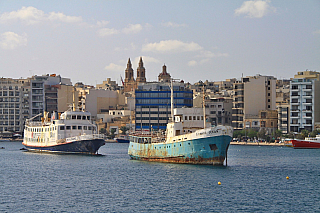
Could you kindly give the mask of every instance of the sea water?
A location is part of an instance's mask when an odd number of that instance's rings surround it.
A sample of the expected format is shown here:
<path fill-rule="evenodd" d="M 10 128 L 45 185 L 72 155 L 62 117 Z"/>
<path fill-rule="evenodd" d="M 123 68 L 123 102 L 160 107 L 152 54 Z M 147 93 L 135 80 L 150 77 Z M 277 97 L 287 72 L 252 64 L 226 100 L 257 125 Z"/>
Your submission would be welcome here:
<path fill-rule="evenodd" d="M 257 146 L 247 146 L 231 145 L 228 152 L 228 166 L 212 166 L 177 164 L 156 163 L 130 160 L 127 154 L 128 144 L 108 143 L 99 150 L 100 156 L 61 154 L 50 154 L 21 151 L 21 142 L 0 142 L 0 146 L 6 149 L 0 149 L 0 212 L 320 212 L 320 149 L 295 149 L 287 147 Z"/>

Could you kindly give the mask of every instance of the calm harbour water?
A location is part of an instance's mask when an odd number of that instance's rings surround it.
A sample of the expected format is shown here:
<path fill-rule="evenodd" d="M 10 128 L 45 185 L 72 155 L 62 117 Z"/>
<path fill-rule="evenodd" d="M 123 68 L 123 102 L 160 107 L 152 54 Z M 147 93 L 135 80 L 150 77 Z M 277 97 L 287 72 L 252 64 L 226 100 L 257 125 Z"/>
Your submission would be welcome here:
<path fill-rule="evenodd" d="M 35 153 L 18 150 L 23 147 L 19 142 L 0 142 L 0 147 L 6 147 L 0 150 L 0 212 L 320 212 L 320 150 L 296 150 L 286 147 L 230 146 L 228 153 L 228 166 L 207 166 L 154 163 L 130 160 L 127 154 L 128 144 L 109 143 L 102 147 L 99 152 L 103 156 L 72 155 Z"/>

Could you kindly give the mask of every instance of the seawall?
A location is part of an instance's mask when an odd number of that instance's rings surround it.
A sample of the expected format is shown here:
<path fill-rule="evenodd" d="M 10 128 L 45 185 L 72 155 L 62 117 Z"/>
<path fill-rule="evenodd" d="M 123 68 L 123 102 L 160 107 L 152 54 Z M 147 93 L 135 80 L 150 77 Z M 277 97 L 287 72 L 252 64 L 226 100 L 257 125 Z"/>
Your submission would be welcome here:
<path fill-rule="evenodd" d="M 244 145 L 259 146 L 285 146 L 285 144 L 283 143 L 279 143 L 263 142 L 230 142 L 231 145 Z"/>

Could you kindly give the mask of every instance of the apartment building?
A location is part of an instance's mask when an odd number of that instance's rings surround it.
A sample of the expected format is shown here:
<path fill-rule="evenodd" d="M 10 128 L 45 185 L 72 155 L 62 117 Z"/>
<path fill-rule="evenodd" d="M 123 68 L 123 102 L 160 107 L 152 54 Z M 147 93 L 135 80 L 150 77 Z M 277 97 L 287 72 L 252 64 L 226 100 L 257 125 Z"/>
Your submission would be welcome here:
<path fill-rule="evenodd" d="M 29 113 L 30 111 L 30 117 L 33 117 L 45 111 L 51 112 L 54 111 L 58 111 L 58 93 L 59 85 L 72 85 L 71 81 L 67 78 L 62 78 L 60 75 L 53 74 L 49 75 L 45 75 L 39 76 L 36 75 L 28 79 L 30 82 L 30 94 L 29 98 L 30 108 Z M 36 117 L 35 120 L 40 120 L 40 117 Z M 59 97 L 62 98 L 64 97 Z"/>
<path fill-rule="evenodd" d="M 22 133 L 23 130 L 24 120 L 29 117 L 29 94 L 28 86 L 29 88 L 29 83 L 27 79 L 19 79 L 5 78 L 1 78 L 0 81 L 0 132 L 11 132 Z"/>
<path fill-rule="evenodd" d="M 57 111 L 58 101 L 57 103 L 58 98 L 57 93 L 59 85 L 66 84 L 71 84 L 71 80 L 54 75 L 34 76 L 30 78 L 24 79 L 0 78 L 0 132 L 8 131 L 12 132 L 23 133 L 24 123 L 26 119 L 34 117 L 35 120 L 40 120 L 41 116 L 35 117 L 44 111 Z"/>
<path fill-rule="evenodd" d="M 169 84 L 171 83 L 157 82 L 148 82 L 146 83 L 140 83 L 138 87 L 135 91 L 135 100 L 136 114 L 135 119 L 136 129 L 147 129 L 151 130 L 151 125 L 153 129 L 166 129 L 166 125 L 171 117 L 171 90 Z M 174 104 L 174 108 L 191 107 L 193 106 L 193 94 L 190 90 L 185 87 L 183 82 L 174 82 L 173 84 Z"/>
<path fill-rule="evenodd" d="M 207 119 L 212 125 L 227 125 L 231 126 L 232 124 L 232 108 L 233 102 L 231 98 L 223 97 L 219 97 L 215 98 L 209 98 L 205 100 Z"/>
<path fill-rule="evenodd" d="M 219 125 L 227 125 L 231 126 L 232 124 L 232 110 L 233 102 L 232 98 L 219 96 L 212 93 L 210 94 L 206 94 L 205 102 L 206 118 L 207 122 L 211 122 L 209 123 L 214 126 Z M 196 107 L 203 108 L 203 94 L 197 93 L 199 94 L 194 95 L 193 103 L 193 107 Z"/>
<path fill-rule="evenodd" d="M 290 80 L 284 79 L 282 80 L 277 80 L 276 95 L 276 107 L 278 110 L 278 129 L 284 134 L 288 134 L 290 130 L 289 128 L 290 126 L 290 99 Z"/>
<path fill-rule="evenodd" d="M 257 76 L 242 77 L 240 81 L 236 81 L 233 85 L 234 86 L 233 93 L 232 125 L 235 130 L 241 130 L 248 127 L 248 126 L 254 126 L 250 123 L 245 125 L 245 119 L 248 122 L 257 122 L 259 119 L 259 112 L 262 110 L 276 110 L 276 80 L 273 76 L 269 76 L 255 75 Z M 258 120 L 252 120 L 256 118 Z M 259 124 L 261 128 L 261 123 L 259 123 Z"/>
<path fill-rule="evenodd" d="M 288 134 L 290 130 L 289 128 L 290 126 L 290 105 L 289 103 L 287 104 L 282 104 L 277 106 L 278 112 L 278 129 L 284 134 Z"/>
<path fill-rule="evenodd" d="M 320 80 L 319 82 L 320 73 L 315 71 L 306 71 L 302 72 L 298 72 L 291 81 L 290 86 L 290 132 L 300 132 L 303 130 L 313 131 L 316 123 L 320 121 Z"/>

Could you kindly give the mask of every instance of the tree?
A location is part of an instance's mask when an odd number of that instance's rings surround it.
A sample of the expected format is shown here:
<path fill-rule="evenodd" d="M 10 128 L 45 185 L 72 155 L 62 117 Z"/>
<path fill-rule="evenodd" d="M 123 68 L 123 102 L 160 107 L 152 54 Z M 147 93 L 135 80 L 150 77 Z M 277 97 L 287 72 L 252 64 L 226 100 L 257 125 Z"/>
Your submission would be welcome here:
<path fill-rule="evenodd" d="M 304 129 L 301 131 L 301 135 L 303 139 L 304 139 L 304 138 L 309 136 L 309 131 Z"/>
<path fill-rule="evenodd" d="M 110 133 L 111 138 L 114 138 L 115 136 L 115 134 L 113 134 L 117 131 L 115 130 L 117 129 L 111 128 Z"/>
<path fill-rule="evenodd" d="M 261 130 L 257 133 L 257 137 L 259 138 L 266 139 L 267 138 L 266 134 L 266 130 L 264 129 L 259 129 Z"/>
<path fill-rule="evenodd" d="M 128 130 L 130 130 L 125 126 L 121 126 L 120 129 L 122 134 L 125 135 L 127 131 Z"/>
<path fill-rule="evenodd" d="M 282 131 L 278 129 L 277 128 L 274 132 L 274 136 L 276 139 L 282 136 Z"/>
<path fill-rule="evenodd" d="M 242 134 L 242 132 L 238 130 L 237 130 L 233 132 L 233 137 L 235 138 L 239 137 L 237 138 L 241 138 Z"/>
<path fill-rule="evenodd" d="M 319 130 L 314 130 L 310 133 L 310 137 L 316 137 L 316 134 L 317 136 L 320 132 Z"/>
<path fill-rule="evenodd" d="M 257 137 L 257 131 L 254 129 L 250 129 L 248 133 L 247 134 L 248 137 L 252 139 L 255 139 L 253 138 Z"/>
<path fill-rule="evenodd" d="M 100 130 L 100 134 L 105 134 L 107 132 L 105 128 L 101 128 Z"/>

